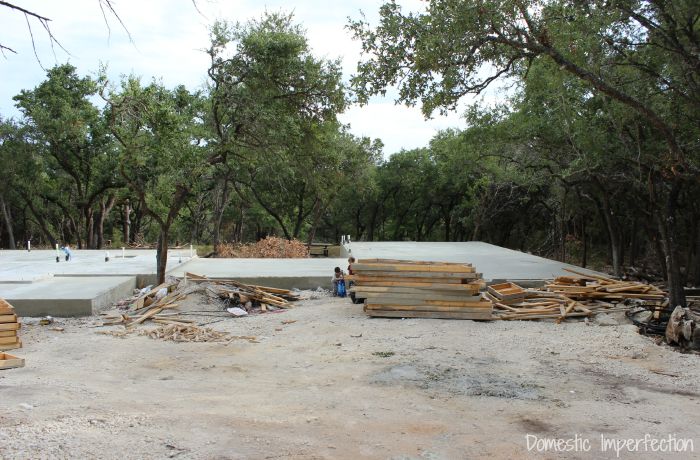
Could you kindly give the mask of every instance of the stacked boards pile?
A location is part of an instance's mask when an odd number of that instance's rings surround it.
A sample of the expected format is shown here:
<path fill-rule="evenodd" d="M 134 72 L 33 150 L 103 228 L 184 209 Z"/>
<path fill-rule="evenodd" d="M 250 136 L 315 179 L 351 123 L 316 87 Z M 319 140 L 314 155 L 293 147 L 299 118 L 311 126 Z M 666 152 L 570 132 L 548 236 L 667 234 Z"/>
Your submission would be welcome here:
<path fill-rule="evenodd" d="M 21 324 L 20 324 L 16 314 L 12 305 L 3 299 L 0 298 L 0 351 L 16 349 L 22 347 L 22 343 L 18 335 Z"/>
<path fill-rule="evenodd" d="M 353 275 L 348 278 L 356 283 L 351 290 L 357 298 L 365 299 L 364 311 L 370 316 L 412 318 L 437 318 L 487 320 L 492 319 L 492 303 L 481 296 L 479 291 L 486 285 L 479 274 L 471 264 L 380 259 L 365 259 L 352 265 Z"/>

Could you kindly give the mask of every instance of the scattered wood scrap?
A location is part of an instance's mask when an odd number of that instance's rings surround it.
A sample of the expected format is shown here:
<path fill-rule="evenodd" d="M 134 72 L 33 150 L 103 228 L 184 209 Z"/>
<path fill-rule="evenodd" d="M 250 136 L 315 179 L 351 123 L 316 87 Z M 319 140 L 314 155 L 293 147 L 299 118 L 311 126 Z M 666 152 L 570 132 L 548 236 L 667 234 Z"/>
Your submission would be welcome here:
<path fill-rule="evenodd" d="M 554 319 L 558 324 L 567 318 L 591 316 L 600 313 L 630 310 L 631 306 L 625 302 L 632 298 L 636 301 L 663 301 L 667 295 L 655 286 L 637 282 L 620 281 L 597 275 L 588 274 L 568 269 L 564 269 L 577 276 L 566 276 L 558 277 L 553 281 L 546 283 L 545 290 L 525 289 L 512 283 L 490 286 L 487 296 L 494 304 L 494 318 L 506 320 Z"/>
<path fill-rule="evenodd" d="M 480 294 L 480 290 L 484 285 L 481 275 L 469 264 L 438 262 L 408 261 L 382 259 L 365 259 L 353 265 L 353 276 L 346 277 L 356 283 L 352 289 L 356 297 L 365 299 L 364 311 L 370 316 L 389 317 L 472 319 L 490 320 L 492 308 L 491 301 L 484 299 Z"/>
<path fill-rule="evenodd" d="M 569 269 L 563 269 L 578 276 L 567 276 L 559 277 L 545 286 L 547 291 L 561 294 L 580 301 L 589 300 L 599 300 L 609 302 L 617 302 L 627 299 L 662 301 L 666 298 L 666 293 L 653 285 L 634 281 L 621 281 L 602 276 L 584 273 Z"/>
<path fill-rule="evenodd" d="M 19 331 L 21 327 L 21 324 L 12 305 L 0 297 L 0 351 L 17 349 L 22 347 L 22 342 L 19 336 Z"/>
<path fill-rule="evenodd" d="M 285 309 L 293 307 L 290 302 L 300 300 L 299 296 L 290 290 L 276 288 L 256 285 L 245 284 L 233 279 L 212 279 L 199 275 L 187 272 L 184 277 L 188 282 L 203 283 L 208 283 L 221 299 L 226 299 L 233 300 L 235 304 L 244 306 L 247 311 L 258 306 L 263 311 L 267 311 L 269 306 Z"/>
<path fill-rule="evenodd" d="M 216 331 L 210 328 L 204 328 L 193 325 L 166 324 L 153 329 L 141 332 L 142 335 L 146 335 L 151 338 L 156 339 L 168 340 L 176 342 L 226 342 L 230 340 L 229 333 Z"/>

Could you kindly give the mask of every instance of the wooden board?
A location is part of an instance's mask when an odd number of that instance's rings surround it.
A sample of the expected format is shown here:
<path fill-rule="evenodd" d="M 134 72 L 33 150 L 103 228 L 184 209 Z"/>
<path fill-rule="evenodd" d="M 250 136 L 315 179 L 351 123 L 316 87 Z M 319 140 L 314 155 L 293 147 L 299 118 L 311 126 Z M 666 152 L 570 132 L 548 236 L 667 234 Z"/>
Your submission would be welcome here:
<path fill-rule="evenodd" d="M 404 272 L 394 271 L 365 271 L 359 272 L 353 268 L 354 275 L 380 277 L 388 277 L 411 278 L 417 277 L 426 278 L 451 278 L 468 279 L 470 280 L 482 278 L 482 273 L 448 273 L 442 272 L 408 271 Z"/>
<path fill-rule="evenodd" d="M 14 337 L 17 335 L 17 331 L 15 330 L 11 330 L 9 331 L 0 331 L 0 337 Z"/>
<path fill-rule="evenodd" d="M 359 273 L 365 271 L 386 271 L 433 272 L 458 273 L 476 273 L 475 267 L 468 266 L 463 264 L 429 264 L 407 263 L 401 263 L 374 263 L 370 264 L 362 263 L 356 263 L 352 265 L 353 273 Z"/>
<path fill-rule="evenodd" d="M 424 277 L 412 277 L 408 278 L 388 276 L 368 276 L 364 274 L 353 275 L 353 279 L 356 283 L 361 284 L 365 282 L 414 282 L 433 283 L 456 284 L 468 284 L 473 280 L 451 277 L 440 277 L 436 278 Z"/>
<path fill-rule="evenodd" d="M 12 305 L 5 300 L 1 298 L 0 299 L 0 311 L 5 310 L 13 310 L 13 309 Z"/>
<path fill-rule="evenodd" d="M 26 361 L 22 358 L 19 358 L 15 356 L 4 353 L 0 353 L 0 370 L 4 369 L 17 368 L 24 367 Z"/>
<path fill-rule="evenodd" d="M 478 283 L 463 284 L 453 283 L 443 283 L 421 282 L 397 281 L 365 281 L 360 284 L 360 287 L 371 286 L 386 286 L 409 287 L 421 287 L 433 289 L 454 289 L 474 292 L 479 290 L 482 284 Z"/>
<path fill-rule="evenodd" d="M 378 298 L 388 296 L 399 299 L 412 299 L 435 300 L 449 301 L 466 302 L 477 302 L 481 299 L 481 295 L 470 295 L 470 293 L 465 293 L 445 291 L 436 292 L 434 291 L 424 291 L 420 293 L 405 293 L 392 291 L 384 292 L 373 292 L 362 287 L 359 287 L 354 291 L 356 296 L 362 298 Z"/>
<path fill-rule="evenodd" d="M 445 319 L 456 319 L 479 320 L 492 320 L 491 311 L 474 313 L 454 312 L 421 311 L 406 311 L 370 310 L 365 311 L 369 316 L 376 317 L 410 318 L 422 318 Z"/>
<path fill-rule="evenodd" d="M 374 310 L 403 311 L 425 311 L 448 312 L 469 312 L 480 313 L 486 311 L 491 312 L 492 308 L 491 304 L 487 302 L 483 302 L 484 305 L 480 306 L 463 307 L 457 306 L 438 306 L 426 304 L 409 305 L 405 304 L 380 304 L 367 301 L 368 302 L 365 307 L 365 311 Z"/>
<path fill-rule="evenodd" d="M 401 298 L 388 295 L 384 296 L 372 296 L 366 298 L 366 304 L 391 305 L 420 305 L 435 306 L 458 307 L 474 307 L 491 306 L 491 302 L 485 301 L 452 301 L 430 300 L 421 299 Z"/>
<path fill-rule="evenodd" d="M 11 350 L 19 348 L 23 347 L 22 346 L 22 342 L 19 338 L 16 343 L 12 344 L 4 344 L 0 345 L 0 351 Z"/>
<path fill-rule="evenodd" d="M 0 331 L 16 330 L 20 328 L 20 323 L 0 323 Z"/>
<path fill-rule="evenodd" d="M 4 314 L 0 313 L 0 323 L 13 323 L 17 322 L 17 317 L 14 313 L 12 314 Z"/>
<path fill-rule="evenodd" d="M 460 263 L 448 262 L 428 261 L 410 260 L 394 259 L 390 259 L 373 258 L 367 259 L 357 260 L 356 263 L 371 264 L 403 264 L 426 265 L 455 265 L 474 266 L 470 263 Z"/>
<path fill-rule="evenodd" d="M 17 343 L 18 339 L 16 336 L 11 336 L 13 337 L 0 337 L 0 345 L 8 345 Z"/>
<path fill-rule="evenodd" d="M 399 286 L 382 286 L 364 285 L 356 285 L 349 289 L 352 291 L 360 291 L 382 293 L 386 292 L 397 293 L 402 293 L 422 295 L 426 292 L 433 292 L 448 295 L 468 296 L 470 291 L 474 290 L 473 285 L 463 285 L 451 284 L 438 287 L 433 287 L 437 285 L 409 287 Z"/>

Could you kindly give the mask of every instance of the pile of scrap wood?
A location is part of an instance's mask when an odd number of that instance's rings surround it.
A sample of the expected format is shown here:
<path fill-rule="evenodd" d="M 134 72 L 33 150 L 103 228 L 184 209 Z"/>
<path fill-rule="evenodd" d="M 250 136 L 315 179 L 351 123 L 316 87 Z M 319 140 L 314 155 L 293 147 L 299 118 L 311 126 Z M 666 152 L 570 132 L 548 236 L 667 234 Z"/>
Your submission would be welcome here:
<path fill-rule="evenodd" d="M 203 283 L 207 284 L 209 289 L 215 293 L 218 297 L 237 307 L 244 309 L 248 312 L 255 310 L 259 310 L 263 312 L 268 311 L 291 308 L 290 301 L 296 301 L 300 299 L 299 295 L 289 290 L 242 283 L 236 280 L 230 279 L 212 279 L 202 276 L 187 272 L 185 276 L 186 283 L 190 282 L 195 283 Z"/>
<path fill-rule="evenodd" d="M 103 325 L 115 325 L 120 324 L 128 327 L 137 325 L 149 320 L 157 323 L 174 324 L 186 324 L 191 322 L 191 320 L 175 318 L 162 312 L 166 310 L 172 309 L 178 306 L 177 302 L 184 298 L 186 294 L 176 289 L 177 283 L 173 282 L 166 282 L 147 291 L 138 297 L 133 304 L 133 310 L 116 317 L 107 317 Z"/>
<path fill-rule="evenodd" d="M 567 318 L 591 316 L 595 314 L 629 310 L 632 306 L 625 302 L 629 299 L 636 301 L 648 301 L 663 302 L 666 294 L 655 286 L 636 282 L 619 281 L 601 276 L 564 269 L 578 276 L 569 276 L 559 277 L 545 285 L 545 290 L 524 289 L 513 283 L 505 283 L 489 286 L 487 296 L 494 304 L 494 319 L 513 320 L 544 319 L 555 319 L 558 324 Z"/>
<path fill-rule="evenodd" d="M 588 274 L 568 269 L 564 269 L 577 276 L 566 276 L 557 278 L 546 286 L 547 291 L 564 295 L 580 301 L 590 301 L 617 302 L 627 299 L 634 299 L 660 301 L 665 300 L 666 294 L 654 285 L 633 281 L 621 281 L 606 277 L 592 274 Z"/>
<path fill-rule="evenodd" d="M 21 325 L 12 305 L 0 297 L 0 350 L 10 350 L 22 347 L 22 342 L 18 335 Z"/>
<path fill-rule="evenodd" d="M 246 284 L 230 279 L 215 280 L 187 272 L 183 279 L 174 279 L 150 289 L 146 289 L 135 298 L 130 300 L 128 310 L 118 316 L 107 316 L 103 325 L 123 325 L 129 327 L 149 321 L 157 324 L 190 327 L 196 321 L 182 317 L 182 313 L 172 310 L 178 307 L 178 303 L 197 290 L 197 286 L 201 286 L 209 293 L 225 302 L 226 306 L 235 306 L 247 312 L 263 312 L 291 308 L 290 301 L 299 300 L 299 296 L 289 290 Z"/>
<path fill-rule="evenodd" d="M 365 298 L 364 310 L 370 316 L 412 318 L 442 318 L 491 320 L 492 304 L 480 295 L 480 289 L 485 285 L 480 275 L 471 264 L 377 259 L 365 259 L 352 265 L 353 275 L 346 278 L 356 283 L 351 289 L 357 298 Z"/>

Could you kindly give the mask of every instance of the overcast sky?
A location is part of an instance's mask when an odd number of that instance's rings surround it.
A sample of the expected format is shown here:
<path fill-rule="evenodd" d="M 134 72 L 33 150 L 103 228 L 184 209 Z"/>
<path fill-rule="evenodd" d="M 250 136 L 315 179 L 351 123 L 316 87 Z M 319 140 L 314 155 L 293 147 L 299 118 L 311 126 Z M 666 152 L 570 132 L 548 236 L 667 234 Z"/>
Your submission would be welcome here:
<path fill-rule="evenodd" d="M 114 0 L 113 4 L 132 36 L 133 45 L 114 17 L 109 16 L 110 29 L 105 24 L 97 0 L 24 0 L 16 0 L 21 6 L 51 19 L 51 31 L 69 53 L 55 48 L 55 58 L 45 32 L 38 23 L 31 21 L 38 57 L 45 68 L 68 61 L 78 68 L 80 75 L 95 75 L 101 64 L 107 65 L 109 75 L 114 79 L 124 74 L 140 75 L 147 81 L 153 77 L 161 78 L 168 87 L 183 83 L 191 89 L 201 87 L 206 80 L 207 57 L 203 52 L 208 43 L 207 25 L 217 18 L 241 22 L 260 17 L 264 11 L 293 11 L 297 22 L 304 26 L 315 56 L 342 60 L 345 80 L 349 78 L 360 58 L 360 47 L 345 28 L 349 17 L 358 18 L 361 10 L 375 24 L 381 0 L 354 0 L 330 2 L 326 0 L 268 1 L 240 0 L 197 0 L 198 12 L 190 0 Z M 399 150 L 425 146 L 436 132 L 449 127 L 464 128 L 465 124 L 458 112 L 445 117 L 435 114 L 433 119 L 425 121 L 419 109 L 394 105 L 392 98 L 374 98 L 367 106 L 352 106 L 341 117 L 355 135 L 379 138 L 385 143 L 384 156 Z M 3 7 L 0 11 L 0 43 L 16 50 L 18 54 L 6 53 L 0 60 L 0 117 L 20 117 L 11 98 L 21 90 L 35 88 L 46 76 L 35 56 L 24 16 Z M 412 0 L 403 2 L 408 9 L 420 9 L 422 2 Z"/>

